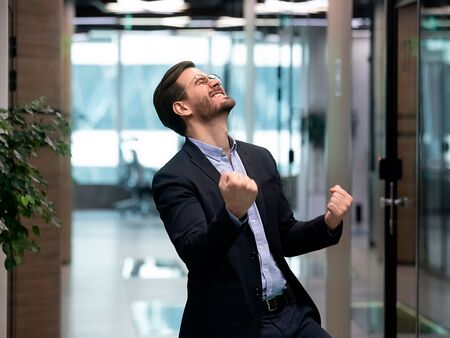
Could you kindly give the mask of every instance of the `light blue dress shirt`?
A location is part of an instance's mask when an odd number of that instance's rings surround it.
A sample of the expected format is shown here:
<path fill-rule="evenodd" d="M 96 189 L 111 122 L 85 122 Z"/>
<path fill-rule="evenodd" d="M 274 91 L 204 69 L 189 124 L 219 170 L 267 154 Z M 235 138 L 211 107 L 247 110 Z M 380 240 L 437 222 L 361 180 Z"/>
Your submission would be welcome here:
<path fill-rule="evenodd" d="M 265 299 L 281 294 L 286 285 L 286 281 L 271 254 L 269 248 L 261 219 L 256 203 L 254 203 L 247 212 L 248 216 L 248 221 L 255 238 L 259 257 L 262 285 L 262 297 Z M 202 152 L 220 173 L 225 172 L 237 172 L 246 175 L 246 171 L 237 151 L 237 143 L 230 136 L 231 149 L 230 153 L 231 163 L 225 152 L 222 148 L 204 143 L 193 138 L 189 138 Z M 240 222 L 233 214 L 229 214 L 236 222 Z"/>

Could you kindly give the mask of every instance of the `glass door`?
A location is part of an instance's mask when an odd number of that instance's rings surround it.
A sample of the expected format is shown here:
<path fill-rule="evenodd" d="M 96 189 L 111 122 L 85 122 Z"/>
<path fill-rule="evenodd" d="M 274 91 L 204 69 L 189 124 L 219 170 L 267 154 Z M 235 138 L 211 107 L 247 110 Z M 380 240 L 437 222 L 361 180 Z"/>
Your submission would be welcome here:
<path fill-rule="evenodd" d="M 415 311 L 417 307 L 416 288 L 416 239 L 417 219 L 416 215 L 417 193 L 416 183 L 417 161 L 417 100 L 418 20 L 418 6 L 416 1 L 402 2 L 386 2 L 386 39 L 387 43 L 386 66 L 386 88 L 385 155 L 379 164 L 379 176 L 384 182 L 384 196 L 379 200 L 384 209 L 384 225 L 383 229 L 384 249 L 384 337 L 414 337 L 417 333 Z"/>
<path fill-rule="evenodd" d="M 419 64 L 420 78 L 419 82 L 420 100 L 419 109 L 420 121 L 418 174 L 419 190 L 418 217 L 418 235 L 417 296 L 418 300 L 417 315 L 419 324 L 419 337 L 443 336 L 450 337 L 450 221 L 449 213 L 450 209 L 450 153 L 449 149 L 450 135 L 450 36 L 449 27 L 450 1 L 442 1 L 422 0 L 420 4 L 420 60 Z"/>

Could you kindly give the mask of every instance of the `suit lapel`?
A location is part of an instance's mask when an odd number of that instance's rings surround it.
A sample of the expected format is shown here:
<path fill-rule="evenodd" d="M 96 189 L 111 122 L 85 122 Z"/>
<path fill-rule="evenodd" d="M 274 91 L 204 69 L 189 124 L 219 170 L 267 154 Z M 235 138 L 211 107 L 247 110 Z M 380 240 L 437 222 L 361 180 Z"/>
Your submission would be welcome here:
<path fill-rule="evenodd" d="M 205 174 L 218 185 L 220 178 L 220 174 L 216 168 L 210 162 L 202 152 L 187 138 L 184 145 L 183 149 L 187 152 L 190 157 L 192 162 L 196 166 Z"/>
<path fill-rule="evenodd" d="M 256 203 L 261 219 L 271 253 L 275 253 L 278 252 L 282 256 L 281 252 L 279 247 L 274 246 L 274 241 L 270 238 L 276 238 L 276 227 L 268 227 L 269 220 L 262 193 L 262 178 L 257 166 L 252 159 L 253 152 L 251 153 L 246 151 L 246 144 L 238 141 L 238 152 L 247 172 L 247 174 L 250 178 L 254 179 L 258 186 L 258 194 L 256 199 Z M 273 212 L 273 210 L 269 210 L 268 212 Z"/>
<path fill-rule="evenodd" d="M 237 150 L 240 158 L 244 166 L 248 176 L 254 180 L 257 184 L 258 188 L 258 192 L 256 202 L 264 227 L 265 227 L 265 221 L 267 216 L 262 194 L 260 189 L 262 181 L 257 168 L 253 161 L 247 152 L 245 146 L 242 142 L 238 142 Z"/>
<path fill-rule="evenodd" d="M 255 180 L 258 186 L 258 194 L 256 200 L 256 202 L 264 227 L 267 219 L 267 215 L 260 187 L 262 182 L 257 167 L 252 160 L 251 155 L 247 151 L 245 143 L 237 141 L 238 144 L 237 151 L 242 162 L 249 177 Z M 193 164 L 197 167 L 214 182 L 218 185 L 220 178 L 220 174 L 217 169 L 213 166 L 203 153 L 187 138 L 183 147 L 183 148 L 189 155 Z"/>

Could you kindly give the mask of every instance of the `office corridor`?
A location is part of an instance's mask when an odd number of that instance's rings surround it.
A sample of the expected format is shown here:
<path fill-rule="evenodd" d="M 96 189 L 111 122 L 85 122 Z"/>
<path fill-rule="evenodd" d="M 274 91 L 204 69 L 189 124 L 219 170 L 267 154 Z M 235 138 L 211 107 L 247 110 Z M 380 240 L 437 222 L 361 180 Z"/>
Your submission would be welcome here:
<path fill-rule="evenodd" d="M 175 337 L 186 295 L 186 272 L 167 237 L 161 221 L 154 215 L 143 217 L 130 214 L 122 217 L 116 211 L 76 211 L 73 215 L 73 234 L 72 263 L 63 268 L 63 338 L 171 338 Z M 382 337 L 382 316 L 379 308 L 382 297 L 382 267 L 375 252 L 367 248 L 364 228 L 355 228 L 352 234 L 353 265 L 352 274 L 352 338 Z M 301 271 L 300 278 L 318 304 L 323 316 L 324 272 L 324 252 L 318 252 L 290 262 L 294 267 L 294 271 Z M 434 318 L 440 318 L 440 323 L 450 328 L 450 293 L 449 286 L 430 277 L 425 283 L 429 283 L 429 306 Z M 414 304 L 409 303 L 408 297 L 414 293 L 414 269 L 410 267 L 399 267 L 399 299 L 403 300 L 400 306 L 407 313 Z M 441 334 L 430 334 L 426 337 L 449 337 L 441 327 Z M 413 337 L 413 334 L 399 334 L 399 337 Z M 152 265 L 151 257 L 156 259 L 156 264 Z"/>

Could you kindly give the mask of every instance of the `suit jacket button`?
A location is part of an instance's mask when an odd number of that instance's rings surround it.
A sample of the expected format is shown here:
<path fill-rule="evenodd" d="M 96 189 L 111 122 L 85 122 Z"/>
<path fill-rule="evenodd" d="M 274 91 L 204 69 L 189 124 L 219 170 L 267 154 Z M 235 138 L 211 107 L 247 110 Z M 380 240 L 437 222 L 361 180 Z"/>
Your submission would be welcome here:
<path fill-rule="evenodd" d="M 253 251 L 250 256 L 250 257 L 252 260 L 256 259 L 257 253 L 254 251 Z"/>

